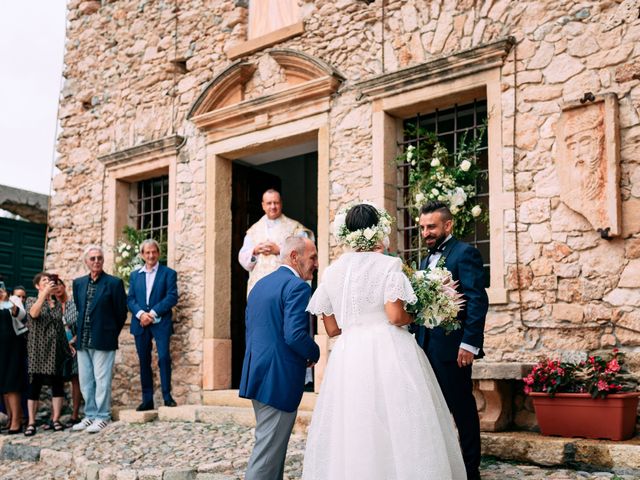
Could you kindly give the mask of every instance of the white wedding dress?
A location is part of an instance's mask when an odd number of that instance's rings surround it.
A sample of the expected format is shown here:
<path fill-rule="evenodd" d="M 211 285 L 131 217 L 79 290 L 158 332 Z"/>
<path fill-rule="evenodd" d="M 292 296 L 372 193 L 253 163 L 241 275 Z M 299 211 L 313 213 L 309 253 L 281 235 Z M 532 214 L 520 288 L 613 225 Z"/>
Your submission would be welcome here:
<path fill-rule="evenodd" d="M 303 474 L 303 480 L 463 480 L 467 477 L 452 419 L 429 362 L 406 327 L 397 327 L 390 324 L 384 310 L 384 303 L 398 300 L 415 301 L 415 295 L 407 278 L 402 271 L 400 259 L 371 252 L 345 253 L 325 271 L 321 283 L 311 299 L 307 310 L 315 314 L 334 314 L 342 331 L 332 349 L 313 415 L 306 446 Z"/>

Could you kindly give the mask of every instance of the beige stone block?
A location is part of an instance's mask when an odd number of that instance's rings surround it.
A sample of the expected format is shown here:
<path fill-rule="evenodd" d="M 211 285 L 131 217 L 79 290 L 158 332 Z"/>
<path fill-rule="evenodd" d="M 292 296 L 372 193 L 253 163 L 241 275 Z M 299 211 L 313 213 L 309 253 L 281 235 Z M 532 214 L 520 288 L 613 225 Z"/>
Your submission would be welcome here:
<path fill-rule="evenodd" d="M 600 50 L 600 48 L 597 43 L 593 36 L 588 33 L 579 37 L 575 38 L 568 42 L 567 52 L 572 56 L 577 57 L 585 57 L 593 54 Z"/>
<path fill-rule="evenodd" d="M 453 29 L 453 18 L 450 12 L 443 12 L 438 21 L 433 40 L 430 46 L 430 52 L 434 54 L 440 53 L 443 49 L 445 44 Z"/>
<path fill-rule="evenodd" d="M 543 76 L 548 83 L 560 83 L 565 82 L 585 69 L 584 63 L 566 54 L 562 54 L 554 57 L 551 62 L 543 71 Z"/>
<path fill-rule="evenodd" d="M 527 64 L 527 70 L 538 70 L 546 67 L 551 61 L 554 55 L 555 49 L 554 45 L 551 43 L 543 41 L 539 45 L 535 54 Z"/>
<path fill-rule="evenodd" d="M 622 202 L 622 236 L 627 237 L 636 234 L 640 232 L 640 198 L 631 198 Z"/>
<path fill-rule="evenodd" d="M 231 385 L 231 339 L 205 339 L 203 341 L 203 349 L 202 382 L 204 390 L 209 390 L 228 389 Z"/>
<path fill-rule="evenodd" d="M 548 199 L 537 199 L 537 198 L 521 203 L 519 211 L 519 219 L 522 223 L 537 224 L 550 220 L 550 204 Z"/>
<path fill-rule="evenodd" d="M 597 72 L 592 70 L 587 70 L 575 76 L 564 83 L 562 93 L 563 100 L 567 103 L 580 100 L 583 96 L 585 92 L 596 92 L 601 90 L 601 85 L 600 78 Z"/>
<path fill-rule="evenodd" d="M 588 231 L 576 236 L 568 236 L 566 242 L 569 247 L 573 250 L 583 250 L 592 249 L 598 246 L 601 241 L 601 237 L 600 234 L 594 231 Z"/>
<path fill-rule="evenodd" d="M 248 408 L 252 408 L 251 400 L 239 397 L 238 390 L 232 389 L 228 390 L 203 391 L 203 404 L 207 406 L 227 406 Z"/>
<path fill-rule="evenodd" d="M 527 85 L 522 90 L 522 100 L 529 102 L 546 101 L 558 98 L 562 95 L 562 86 L 544 85 Z M 518 79 L 520 81 L 519 76 Z"/>
<path fill-rule="evenodd" d="M 593 228 L 589 222 L 581 215 L 568 208 L 565 204 L 561 202 L 556 209 L 553 210 L 551 216 L 551 226 L 553 231 L 586 231 L 593 230 Z"/>
<path fill-rule="evenodd" d="M 626 468 L 629 469 L 640 470 L 640 445 L 636 444 L 631 444 L 613 443 L 608 445 L 609 454 L 614 468 L 622 469 Z"/>
<path fill-rule="evenodd" d="M 620 64 L 626 61 L 629 57 L 634 48 L 634 45 L 630 43 L 626 43 L 612 49 L 604 50 L 597 54 L 589 56 L 587 59 L 587 67 L 590 69 L 602 69 L 611 66 Z"/>
<path fill-rule="evenodd" d="M 241 425 L 252 427 L 255 426 L 255 414 L 252 408 L 217 406 L 202 406 L 197 409 L 197 421 L 204 423 L 214 424 L 235 423 Z"/>
<path fill-rule="evenodd" d="M 623 271 L 618 284 L 618 287 L 623 288 L 636 288 L 640 287 L 640 259 L 630 260 L 626 266 Z"/>
<path fill-rule="evenodd" d="M 531 270 L 535 276 L 540 276 L 549 275 L 553 272 L 554 264 L 551 259 L 545 257 L 541 257 L 534 260 L 530 263 Z"/>
<path fill-rule="evenodd" d="M 553 306 L 552 313 L 552 318 L 557 321 L 567 321 L 578 324 L 582 322 L 584 314 L 582 305 L 567 304 L 559 303 Z"/>
<path fill-rule="evenodd" d="M 551 231 L 549 223 L 537 223 L 529 226 L 528 231 L 534 243 L 547 243 L 551 241 Z"/>
<path fill-rule="evenodd" d="M 487 315 L 485 325 L 485 331 L 497 330 L 509 325 L 513 322 L 513 318 L 511 314 L 503 312 L 493 312 L 489 311 Z M 476 366 L 474 364 L 474 372 Z"/>
<path fill-rule="evenodd" d="M 565 461 L 564 454 L 566 445 L 570 443 L 571 439 L 564 439 L 548 437 L 522 432 L 506 432 L 502 433 L 482 433 L 482 438 L 481 442 L 483 455 L 495 456 L 499 458 L 508 460 L 532 462 L 547 466 L 558 465 L 562 465 Z"/>
<path fill-rule="evenodd" d="M 121 469 L 123 470 L 118 470 L 116 474 L 116 480 L 138 480 L 138 474 L 136 470 L 130 469 Z"/>
<path fill-rule="evenodd" d="M 581 268 L 579 263 L 555 263 L 553 269 L 554 274 L 562 278 L 575 278 L 579 276 Z"/>
<path fill-rule="evenodd" d="M 73 453 L 64 451 L 60 451 L 47 448 L 42 448 L 40 451 L 40 456 L 39 461 L 45 464 L 53 466 L 67 466 L 72 465 L 73 461 Z"/>
<path fill-rule="evenodd" d="M 146 469 L 142 469 L 138 471 L 138 480 L 162 480 L 163 473 L 163 469 L 147 468 Z"/>
<path fill-rule="evenodd" d="M 582 265 L 582 272 L 588 278 L 601 276 L 616 275 L 620 274 L 624 260 L 624 245 L 622 241 L 617 240 L 611 241 L 601 241 L 599 245 L 594 248 L 580 252 L 580 262 Z"/>
<path fill-rule="evenodd" d="M 119 420 L 125 423 L 148 423 L 153 421 L 157 418 L 158 414 L 156 410 L 147 411 L 139 412 L 135 410 L 131 409 L 123 409 L 119 411 Z"/>
<path fill-rule="evenodd" d="M 556 330 L 552 332 L 544 332 L 541 343 L 541 347 L 546 350 L 551 351 L 563 350 L 570 351 L 588 351 L 600 348 L 599 336 L 600 337 L 599 331 L 572 328 L 574 329 Z"/>
<path fill-rule="evenodd" d="M 604 296 L 603 300 L 609 303 L 614 306 L 625 306 L 640 307 L 640 290 L 636 289 L 616 288 L 606 295 Z"/>
<path fill-rule="evenodd" d="M 621 346 L 635 347 L 640 346 L 640 335 L 638 335 L 637 331 L 633 331 L 621 328 L 615 330 L 615 335 Z"/>
<path fill-rule="evenodd" d="M 175 407 L 158 407 L 158 419 L 161 421 L 195 422 L 198 408 L 201 408 L 197 405 L 183 405 Z"/>

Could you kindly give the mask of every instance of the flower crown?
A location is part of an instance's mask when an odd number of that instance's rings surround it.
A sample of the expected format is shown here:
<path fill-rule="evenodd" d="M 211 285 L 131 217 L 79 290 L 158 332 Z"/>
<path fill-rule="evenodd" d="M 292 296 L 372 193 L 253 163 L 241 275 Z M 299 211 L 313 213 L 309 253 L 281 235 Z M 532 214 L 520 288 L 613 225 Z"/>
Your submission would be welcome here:
<path fill-rule="evenodd" d="M 351 208 L 357 204 L 353 204 L 343 208 L 336 215 L 333 224 L 333 231 L 338 240 L 348 246 L 356 250 L 372 250 L 378 243 L 382 243 L 387 248 L 389 244 L 389 235 L 391 232 L 392 217 L 383 209 L 378 208 L 375 204 L 368 202 L 362 202 L 359 204 L 366 204 L 374 207 L 377 211 L 379 219 L 377 224 L 366 228 L 350 231 L 346 225 L 346 217 Z"/>

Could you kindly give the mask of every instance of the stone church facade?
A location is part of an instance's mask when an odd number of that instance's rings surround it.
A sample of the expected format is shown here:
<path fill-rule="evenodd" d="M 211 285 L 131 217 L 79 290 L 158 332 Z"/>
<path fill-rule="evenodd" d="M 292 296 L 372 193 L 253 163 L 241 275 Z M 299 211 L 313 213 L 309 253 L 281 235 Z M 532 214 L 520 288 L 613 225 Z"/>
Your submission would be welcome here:
<path fill-rule="evenodd" d="M 233 354 L 238 355 L 237 305 L 235 237 L 242 235 L 249 207 L 239 200 L 251 198 L 244 174 L 268 173 L 283 185 L 285 214 L 302 203 L 314 226 L 320 258 L 320 273 L 339 252 L 330 232 L 330 222 L 341 205 L 359 199 L 372 200 L 394 214 L 402 210 L 401 175 L 395 160 L 402 148 L 406 119 L 457 111 L 476 104 L 485 112 L 488 233 L 484 246 L 490 303 L 485 342 L 488 363 L 527 363 L 547 354 L 556 355 L 618 347 L 626 353 L 631 370 L 640 373 L 640 26 L 638 0 L 587 2 L 544 0 L 520 2 L 486 0 L 336 1 L 281 0 L 69 1 L 64 89 L 60 99 L 57 173 L 51 203 L 47 266 L 69 278 L 85 273 L 79 256 L 88 242 L 105 245 L 107 272 L 113 267 L 113 249 L 125 224 L 139 228 L 148 221 L 166 231 L 168 264 L 178 272 L 180 297 L 172 348 L 174 397 L 181 403 L 206 403 L 214 391 L 233 387 Z M 133 406 L 139 400 L 137 360 L 131 334 L 124 330 L 115 368 L 114 403 Z M 326 358 L 331 345 L 319 324 L 316 338 Z M 404 233 L 392 238 L 392 249 L 403 248 Z M 322 378 L 322 363 L 315 371 L 317 390 Z"/>

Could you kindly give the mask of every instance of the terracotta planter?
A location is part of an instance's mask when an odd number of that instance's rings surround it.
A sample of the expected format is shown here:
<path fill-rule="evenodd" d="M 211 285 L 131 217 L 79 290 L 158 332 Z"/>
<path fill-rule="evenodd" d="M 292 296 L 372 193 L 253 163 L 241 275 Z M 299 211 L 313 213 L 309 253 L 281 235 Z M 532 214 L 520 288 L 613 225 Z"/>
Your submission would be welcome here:
<path fill-rule="evenodd" d="M 533 392 L 529 394 L 532 398 L 538 424 L 543 435 L 554 435 L 566 437 L 581 437 L 597 439 L 624 440 L 633 437 L 636 422 L 637 410 L 640 392 L 611 394 L 604 398 L 593 399 L 589 394 L 575 393 L 557 393 L 554 397 L 550 397 L 547 393 Z"/>

